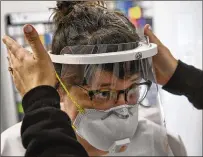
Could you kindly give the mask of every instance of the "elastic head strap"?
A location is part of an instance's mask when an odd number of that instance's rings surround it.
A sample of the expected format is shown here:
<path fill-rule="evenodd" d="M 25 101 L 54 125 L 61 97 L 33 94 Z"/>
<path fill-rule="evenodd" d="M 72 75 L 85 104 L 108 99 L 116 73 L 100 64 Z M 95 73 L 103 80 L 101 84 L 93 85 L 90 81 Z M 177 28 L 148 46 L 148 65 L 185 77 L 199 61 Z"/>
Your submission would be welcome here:
<path fill-rule="evenodd" d="M 61 85 L 67 94 L 67 95 L 76 106 L 77 107 L 77 111 L 80 113 L 85 113 L 85 110 L 74 100 L 69 92 L 64 84 L 56 72 L 56 76 Z"/>

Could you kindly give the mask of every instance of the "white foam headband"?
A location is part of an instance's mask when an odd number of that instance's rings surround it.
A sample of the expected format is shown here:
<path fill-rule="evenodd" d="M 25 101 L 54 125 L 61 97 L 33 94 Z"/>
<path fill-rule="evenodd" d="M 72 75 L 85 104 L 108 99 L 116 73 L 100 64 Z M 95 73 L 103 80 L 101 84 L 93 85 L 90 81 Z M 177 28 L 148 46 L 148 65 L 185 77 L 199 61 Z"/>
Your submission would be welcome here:
<path fill-rule="evenodd" d="M 138 60 L 151 57 L 157 54 L 157 45 L 152 43 L 148 44 L 150 45 L 143 45 L 137 48 L 131 50 L 114 52 L 112 53 L 91 54 L 86 54 L 80 55 L 72 54 L 56 55 L 49 53 L 49 54 L 51 58 L 52 62 L 62 64 L 103 64 L 110 63 L 123 62 L 135 60 Z"/>

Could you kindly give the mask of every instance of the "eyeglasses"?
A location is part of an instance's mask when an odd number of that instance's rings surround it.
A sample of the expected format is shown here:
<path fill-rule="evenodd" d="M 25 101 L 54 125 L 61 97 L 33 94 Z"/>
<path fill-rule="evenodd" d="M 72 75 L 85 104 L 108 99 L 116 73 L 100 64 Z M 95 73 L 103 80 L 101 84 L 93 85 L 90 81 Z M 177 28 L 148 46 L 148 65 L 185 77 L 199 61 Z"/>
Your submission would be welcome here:
<path fill-rule="evenodd" d="M 152 84 L 152 82 L 148 80 L 146 82 L 143 78 L 141 81 L 141 83 L 134 83 L 128 88 L 124 90 L 89 90 L 79 85 L 76 85 L 86 91 L 91 101 L 96 105 L 104 105 L 108 104 L 112 105 L 116 103 L 118 100 L 120 95 L 122 94 L 125 96 L 125 100 L 127 104 L 132 105 L 142 102 L 146 96 Z"/>

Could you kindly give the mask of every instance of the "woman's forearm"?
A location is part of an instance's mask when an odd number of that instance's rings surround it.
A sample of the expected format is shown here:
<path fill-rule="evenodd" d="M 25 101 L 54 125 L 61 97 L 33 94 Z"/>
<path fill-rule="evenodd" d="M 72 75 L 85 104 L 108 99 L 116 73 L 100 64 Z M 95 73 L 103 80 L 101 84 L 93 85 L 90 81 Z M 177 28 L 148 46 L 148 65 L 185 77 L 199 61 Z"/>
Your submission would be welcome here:
<path fill-rule="evenodd" d="M 67 156 L 88 156 L 86 152 L 79 142 L 77 142 L 75 134 L 71 126 L 71 122 L 67 114 L 60 110 L 60 98 L 57 92 L 53 87 L 49 86 L 40 86 L 33 89 L 26 94 L 23 99 L 23 105 L 25 116 L 22 123 L 21 132 L 22 141 L 23 145 L 26 149 L 26 153 L 25 156 L 62 156 L 60 155 Z"/>
<path fill-rule="evenodd" d="M 163 89 L 173 94 L 179 95 L 183 95 L 187 97 L 190 102 L 198 109 L 203 109 L 203 71 L 200 70 L 192 66 L 188 65 L 184 63 L 179 60 L 177 68 L 174 74 L 167 84 L 164 87 L 163 85 Z"/>

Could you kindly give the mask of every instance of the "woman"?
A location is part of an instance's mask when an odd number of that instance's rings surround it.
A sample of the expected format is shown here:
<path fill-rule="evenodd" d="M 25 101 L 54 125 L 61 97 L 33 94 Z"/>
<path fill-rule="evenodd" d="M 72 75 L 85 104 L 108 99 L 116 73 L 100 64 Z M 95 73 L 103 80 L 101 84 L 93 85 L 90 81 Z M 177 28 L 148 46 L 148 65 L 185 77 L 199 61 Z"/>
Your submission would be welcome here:
<path fill-rule="evenodd" d="M 8 47 L 11 51 L 10 56 L 15 63 L 18 61 L 14 59 L 14 55 L 16 55 L 18 59 L 24 60 L 24 66 L 26 62 L 32 67 L 33 73 L 29 73 L 29 70 L 26 66 L 22 71 L 23 66 L 20 62 L 16 69 L 21 66 L 21 71 L 26 72 L 30 74 L 30 78 L 36 80 L 31 82 L 29 81 L 25 82 L 24 80 L 22 85 L 17 81 L 16 85 L 22 95 L 26 94 L 23 102 L 26 115 L 23 122 L 22 131 L 22 135 L 23 143 L 29 154 L 34 155 L 39 155 L 32 152 L 36 153 L 43 154 L 44 151 L 55 153 L 57 155 L 64 152 L 66 153 L 71 149 L 64 149 L 61 152 L 60 147 L 65 148 L 64 145 L 68 145 L 67 141 L 69 142 L 67 137 L 68 135 L 66 131 L 63 135 L 63 130 L 58 131 L 56 128 L 47 132 L 42 132 L 37 135 L 32 131 L 31 126 L 28 128 L 29 124 L 33 124 L 39 130 L 43 127 L 43 123 L 42 125 L 36 122 L 40 122 L 40 118 L 33 122 L 28 116 L 37 116 L 36 112 L 28 112 L 36 108 L 28 109 L 26 114 L 26 106 L 33 103 L 38 104 L 36 106 L 40 105 L 43 101 L 36 102 L 30 101 L 32 102 L 26 101 L 26 97 L 32 98 L 30 96 L 26 96 L 32 93 L 35 100 L 41 100 L 43 97 L 34 96 L 33 91 L 37 90 L 36 88 L 30 91 L 33 88 L 42 85 L 48 85 L 55 86 L 56 82 L 54 70 L 52 64 L 47 64 L 47 62 L 43 62 L 40 60 L 46 60 L 51 63 L 49 58 L 39 42 L 35 32 L 31 30 L 32 37 L 30 39 L 28 35 L 30 31 L 28 28 L 27 32 L 27 36 L 32 47 L 34 52 L 34 61 L 32 55 L 26 56 L 23 50 L 18 46 L 13 46 L 17 44 L 7 42 L 10 39 L 5 39 L 5 43 L 9 46 Z M 70 22 L 75 27 L 77 25 L 80 31 L 86 31 L 80 25 L 75 17 L 82 17 L 84 12 L 80 10 L 80 6 L 84 6 L 85 12 L 90 11 L 88 12 L 95 11 L 95 7 L 88 6 L 88 8 L 84 3 L 73 6 L 69 4 L 71 2 L 58 2 L 59 13 L 56 17 L 57 30 L 56 31 L 52 49 L 56 53 L 61 51 L 61 49 L 69 44 L 71 45 L 80 44 L 87 44 L 87 42 L 101 42 L 125 42 L 136 41 L 136 34 L 133 35 L 131 31 L 132 26 L 129 22 L 129 25 L 123 25 L 119 23 L 119 25 L 113 25 L 117 23 L 116 19 L 111 19 L 110 23 L 112 22 L 113 27 L 109 34 L 106 33 L 102 30 L 98 30 L 104 33 L 104 38 L 101 38 L 101 34 L 94 40 L 85 39 L 87 32 L 74 32 L 71 27 Z M 65 123 L 64 118 L 61 118 L 66 115 L 59 111 L 52 111 L 59 114 L 53 117 L 61 117 L 53 121 L 46 119 L 48 129 L 51 125 L 51 124 L 56 122 L 59 128 L 64 127 L 70 125 L 70 124 Z M 89 155 L 103 155 L 107 153 L 96 149 L 90 145 L 85 140 L 78 138 L 78 139 L 85 148 L 88 151 Z M 54 99 L 49 99 L 47 104 L 59 107 L 59 101 L 56 95 L 54 94 L 49 95 L 41 86 L 37 89 L 41 88 L 41 92 L 44 92 L 43 96 L 48 98 L 52 97 Z M 65 105 L 65 110 L 72 120 L 77 114 L 74 108 L 69 108 Z M 48 138 L 47 133 L 51 133 L 56 134 L 50 137 L 58 137 L 58 140 L 54 138 Z M 38 116 L 41 111 L 52 113 L 50 110 L 42 109 L 38 112 Z M 59 141 L 55 145 L 51 144 L 49 140 L 54 140 Z M 170 77 L 168 74 L 165 80 L 162 76 L 161 81 L 168 81 Z M 66 99 L 62 90 L 60 93 L 62 99 Z M 106 24 L 105 17 L 102 17 L 101 23 Z M 15 75 L 15 68 L 13 71 L 13 76 L 17 76 L 22 76 L 22 74 Z M 44 144 L 41 145 L 37 145 L 36 141 L 40 141 Z M 62 21 L 59 17 L 64 14 L 66 14 Z M 126 18 L 118 14 L 119 18 L 123 18 L 123 20 L 127 20 Z M 96 31 L 94 26 L 91 30 L 89 27 L 89 31 Z M 46 71 L 44 70 L 40 71 L 40 67 L 45 67 Z M 43 78 L 43 76 L 50 76 L 49 81 L 47 78 Z M 174 69 L 168 72 L 172 74 L 175 70 Z M 92 16 L 94 20 L 93 14 L 89 14 L 88 18 Z M 84 27 L 89 25 L 88 24 L 84 22 Z M 174 67 L 177 66 L 174 58 Z M 60 67 L 56 67 L 57 72 L 60 69 Z M 60 124 L 59 121 L 60 120 L 65 124 Z M 45 138 L 41 140 L 40 139 L 43 135 Z M 117 38 L 123 35 L 124 38 Z M 51 88 L 47 87 L 47 90 L 51 90 Z M 116 26 L 118 26 L 118 30 L 115 29 Z M 11 53 L 16 52 L 17 49 L 19 53 Z M 33 137 L 34 136 L 33 140 L 28 137 Z M 72 12 L 72 16 L 68 13 Z M 13 63 L 10 61 L 11 67 Z M 18 79 L 14 77 L 14 81 Z M 109 38 L 110 41 L 105 41 Z M 23 80 L 27 79 L 27 75 L 26 78 L 22 79 Z M 34 82 L 35 84 L 29 85 Z M 120 40 L 126 40 L 124 41 L 118 41 Z M 66 136 L 66 139 L 62 138 Z M 79 148 L 79 145 L 75 145 Z M 106 19 L 109 20 L 109 17 Z M 60 133 L 62 133 L 60 137 Z M 114 18 L 115 16 L 111 17 Z M 108 35 L 111 34 L 112 36 Z"/>

